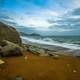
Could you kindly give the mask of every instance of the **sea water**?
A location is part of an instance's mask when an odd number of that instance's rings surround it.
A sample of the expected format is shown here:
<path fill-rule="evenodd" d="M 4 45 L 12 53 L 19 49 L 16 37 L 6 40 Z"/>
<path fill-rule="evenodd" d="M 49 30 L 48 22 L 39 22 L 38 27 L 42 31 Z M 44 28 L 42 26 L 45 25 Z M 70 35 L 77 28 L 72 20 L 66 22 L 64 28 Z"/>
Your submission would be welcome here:
<path fill-rule="evenodd" d="M 80 36 L 21 36 L 23 43 L 27 44 L 40 46 L 42 48 L 46 48 L 50 50 L 56 50 L 54 49 L 59 50 L 63 51 L 61 50 L 66 51 L 68 51 L 66 52 L 71 53 L 76 56 L 80 56 Z"/>

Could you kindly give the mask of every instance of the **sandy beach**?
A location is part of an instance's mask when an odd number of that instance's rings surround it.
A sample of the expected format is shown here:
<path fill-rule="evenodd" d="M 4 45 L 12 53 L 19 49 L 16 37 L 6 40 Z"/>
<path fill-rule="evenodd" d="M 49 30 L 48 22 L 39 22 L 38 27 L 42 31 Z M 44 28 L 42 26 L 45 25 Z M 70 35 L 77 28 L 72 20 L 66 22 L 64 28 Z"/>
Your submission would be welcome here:
<path fill-rule="evenodd" d="M 24 56 L 16 57 L 5 58 L 4 61 L 5 59 L 5 64 L 0 66 L 0 80 L 15 80 L 15 77 L 19 75 L 20 76 L 24 78 L 24 80 L 80 80 L 80 59 L 75 57 L 67 56 L 61 56 L 57 59 L 55 59 L 52 57 L 47 56 L 47 57 L 38 56 L 30 53 L 31 52 L 24 52 Z"/>

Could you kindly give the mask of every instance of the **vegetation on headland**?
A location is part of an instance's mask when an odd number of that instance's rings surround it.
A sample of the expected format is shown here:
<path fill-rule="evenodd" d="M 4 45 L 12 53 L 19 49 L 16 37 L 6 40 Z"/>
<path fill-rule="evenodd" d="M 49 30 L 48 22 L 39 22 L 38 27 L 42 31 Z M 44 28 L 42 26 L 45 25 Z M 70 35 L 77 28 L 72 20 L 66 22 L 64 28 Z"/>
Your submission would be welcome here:
<path fill-rule="evenodd" d="M 34 33 L 28 33 L 20 32 L 20 35 L 23 36 L 42 36 L 40 34 Z"/>

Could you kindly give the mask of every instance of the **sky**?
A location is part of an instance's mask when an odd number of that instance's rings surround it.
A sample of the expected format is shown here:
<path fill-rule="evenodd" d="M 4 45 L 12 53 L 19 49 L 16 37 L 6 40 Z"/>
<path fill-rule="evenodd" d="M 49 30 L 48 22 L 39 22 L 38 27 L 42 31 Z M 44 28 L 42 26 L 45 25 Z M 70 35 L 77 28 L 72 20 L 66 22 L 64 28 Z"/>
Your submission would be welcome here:
<path fill-rule="evenodd" d="M 80 35 L 80 0 L 0 0 L 0 21 L 2 21 L 8 24 L 12 25 L 19 31 L 25 32 L 28 33 L 38 33 L 44 35 Z"/>

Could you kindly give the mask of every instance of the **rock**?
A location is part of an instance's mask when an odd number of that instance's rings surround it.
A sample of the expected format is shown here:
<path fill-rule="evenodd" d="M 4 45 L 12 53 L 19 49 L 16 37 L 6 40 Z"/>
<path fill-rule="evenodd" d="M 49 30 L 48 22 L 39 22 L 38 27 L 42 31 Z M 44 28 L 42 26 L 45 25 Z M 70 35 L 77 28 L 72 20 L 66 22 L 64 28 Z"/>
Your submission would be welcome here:
<path fill-rule="evenodd" d="M 6 63 L 4 61 L 0 59 L 0 65 Z"/>
<path fill-rule="evenodd" d="M 27 44 L 27 50 L 31 52 L 40 56 L 52 56 L 57 59 L 57 58 L 61 57 L 57 54 L 59 53 L 55 53 L 57 52 L 53 50 L 49 50 L 45 48 L 42 48 L 38 46 L 29 45 L 29 47 Z"/>
<path fill-rule="evenodd" d="M 54 56 L 55 54 L 56 53 L 52 50 L 47 50 L 47 52 L 49 55 L 50 56 Z"/>
<path fill-rule="evenodd" d="M 39 55 L 39 49 L 41 49 L 35 46 L 29 46 L 28 48 L 28 52 L 29 51 L 35 54 Z"/>
<path fill-rule="evenodd" d="M 47 53 L 50 55 L 48 56 L 52 56 L 54 59 L 58 59 L 60 57 L 59 54 L 58 54 L 52 50 L 51 51 L 47 51 Z"/>
<path fill-rule="evenodd" d="M 37 50 L 36 47 L 32 46 L 29 46 L 28 48 L 28 52 L 29 51 L 33 53 L 36 53 Z"/>
<path fill-rule="evenodd" d="M 25 52 L 26 50 L 27 52 L 28 48 L 27 46 L 23 44 L 22 46 Z"/>
<path fill-rule="evenodd" d="M 55 59 L 59 59 L 60 56 L 56 54 L 52 57 Z"/>
<path fill-rule="evenodd" d="M 29 51 L 37 55 L 42 56 L 52 56 L 57 59 L 58 58 L 60 57 L 59 52 L 58 54 L 55 50 L 51 50 L 44 48 L 43 48 L 37 45 L 38 46 L 34 45 L 25 45 L 26 48 L 27 46 L 27 51 Z"/>
<path fill-rule="evenodd" d="M 54 56 L 54 54 L 49 53 L 49 56 Z"/>
<path fill-rule="evenodd" d="M 5 60 L 4 62 L 1 58 L 0 61 L 0 71 L 4 69 L 5 67 Z"/>
<path fill-rule="evenodd" d="M 23 55 L 22 52 L 22 48 L 18 45 L 17 44 L 4 40 L 6 41 L 2 41 L 7 45 L 1 47 L 0 54 L 2 57 L 15 56 L 22 56 Z"/>
<path fill-rule="evenodd" d="M 48 54 L 47 54 L 45 49 L 43 48 L 41 48 L 37 46 L 29 46 L 28 51 L 29 51 L 40 56 L 48 56 Z"/>
<path fill-rule="evenodd" d="M 47 50 L 42 48 L 40 49 L 39 50 L 40 56 L 49 56 L 49 54 L 45 51 Z"/>
<path fill-rule="evenodd" d="M 16 76 L 15 80 L 24 80 L 24 78 L 20 76 Z"/>
<path fill-rule="evenodd" d="M 24 56 L 24 60 L 27 61 L 28 57 L 26 56 Z"/>
<path fill-rule="evenodd" d="M 16 30 L 16 29 L 1 22 L 0 23 L 0 46 L 3 40 L 7 40 L 14 43 L 19 44 L 19 45 L 22 44 L 21 39 L 19 34 Z M 5 45 L 4 43 L 3 47 Z"/>
<path fill-rule="evenodd" d="M 73 73 L 76 73 L 78 71 L 74 70 L 73 69 Z"/>

